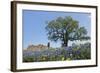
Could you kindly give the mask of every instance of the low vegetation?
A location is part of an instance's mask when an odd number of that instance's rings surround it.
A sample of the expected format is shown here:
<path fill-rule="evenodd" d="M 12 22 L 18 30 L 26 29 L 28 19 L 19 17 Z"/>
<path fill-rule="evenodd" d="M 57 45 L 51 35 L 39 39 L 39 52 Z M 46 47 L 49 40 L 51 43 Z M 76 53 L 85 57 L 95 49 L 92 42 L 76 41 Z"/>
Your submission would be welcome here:
<path fill-rule="evenodd" d="M 86 43 L 84 44 L 77 45 L 73 44 L 72 46 L 59 48 L 50 48 L 45 50 L 39 51 L 24 51 L 23 54 L 23 62 L 37 62 L 52 61 L 65 61 L 76 60 L 80 60 L 91 59 L 91 44 L 90 43 Z"/>

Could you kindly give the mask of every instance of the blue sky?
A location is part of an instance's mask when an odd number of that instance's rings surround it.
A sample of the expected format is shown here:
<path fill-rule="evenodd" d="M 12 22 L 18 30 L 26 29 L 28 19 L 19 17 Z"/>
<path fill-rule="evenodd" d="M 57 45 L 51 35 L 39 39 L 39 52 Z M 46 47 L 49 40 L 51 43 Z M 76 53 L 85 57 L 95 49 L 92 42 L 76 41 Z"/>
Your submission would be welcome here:
<path fill-rule="evenodd" d="M 88 31 L 88 35 L 91 35 L 91 20 L 90 16 L 92 16 L 88 13 L 84 13 L 68 12 L 63 12 L 47 11 L 39 11 L 27 10 L 23 10 L 23 48 L 27 48 L 29 44 L 30 45 L 31 44 L 35 45 L 42 44 L 47 45 L 47 44 L 49 41 L 52 47 L 58 47 L 62 46 L 59 44 L 62 42 L 54 43 L 56 42 L 51 42 L 52 41 L 48 40 L 47 35 L 47 31 L 45 30 L 46 24 L 47 26 L 46 21 L 50 21 L 54 19 L 55 19 L 60 16 L 61 17 L 70 16 L 74 19 L 78 21 L 79 21 L 80 26 L 84 26 L 87 30 Z"/>

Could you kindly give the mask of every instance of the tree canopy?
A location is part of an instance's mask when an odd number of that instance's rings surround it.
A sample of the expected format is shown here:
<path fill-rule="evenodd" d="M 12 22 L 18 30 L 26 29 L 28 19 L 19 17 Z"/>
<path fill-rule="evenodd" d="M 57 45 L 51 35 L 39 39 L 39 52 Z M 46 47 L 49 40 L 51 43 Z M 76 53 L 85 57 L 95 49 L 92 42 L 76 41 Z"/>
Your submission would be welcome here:
<path fill-rule="evenodd" d="M 49 40 L 54 41 L 55 41 L 55 42 L 59 40 L 62 41 L 62 46 L 68 46 L 68 41 L 71 40 L 69 41 L 80 40 L 86 40 L 91 38 L 88 36 L 87 35 L 87 29 L 86 31 L 85 27 L 81 27 L 80 28 L 79 23 L 76 19 L 75 21 L 71 16 L 67 16 L 65 17 L 59 17 L 54 20 L 52 20 L 48 22 L 46 27 L 48 38 Z"/>

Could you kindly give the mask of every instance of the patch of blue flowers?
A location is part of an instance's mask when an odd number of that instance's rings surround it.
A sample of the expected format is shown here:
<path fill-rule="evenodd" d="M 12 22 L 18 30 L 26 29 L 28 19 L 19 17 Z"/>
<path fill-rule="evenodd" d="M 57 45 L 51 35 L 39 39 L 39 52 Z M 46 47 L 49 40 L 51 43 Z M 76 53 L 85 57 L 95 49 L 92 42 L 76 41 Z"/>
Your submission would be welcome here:
<path fill-rule="evenodd" d="M 84 43 L 86 44 L 75 45 L 75 44 L 71 46 L 67 47 L 55 48 L 50 48 L 45 50 L 39 51 L 23 51 L 23 62 L 36 62 L 51 61 L 63 61 L 74 60 L 78 60 L 91 59 L 91 44 L 89 43 Z"/>

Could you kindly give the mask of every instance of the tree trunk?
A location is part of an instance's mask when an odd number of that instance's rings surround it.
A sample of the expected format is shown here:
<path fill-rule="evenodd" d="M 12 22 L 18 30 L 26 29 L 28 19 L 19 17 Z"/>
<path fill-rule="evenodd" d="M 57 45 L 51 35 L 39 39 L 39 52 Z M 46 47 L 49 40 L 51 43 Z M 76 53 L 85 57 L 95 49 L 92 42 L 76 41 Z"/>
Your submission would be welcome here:
<path fill-rule="evenodd" d="M 64 47 L 67 47 L 68 45 L 68 35 L 67 30 L 64 37 Z"/>
<path fill-rule="evenodd" d="M 68 45 L 68 39 L 66 40 L 64 40 L 64 47 L 67 47 Z"/>

